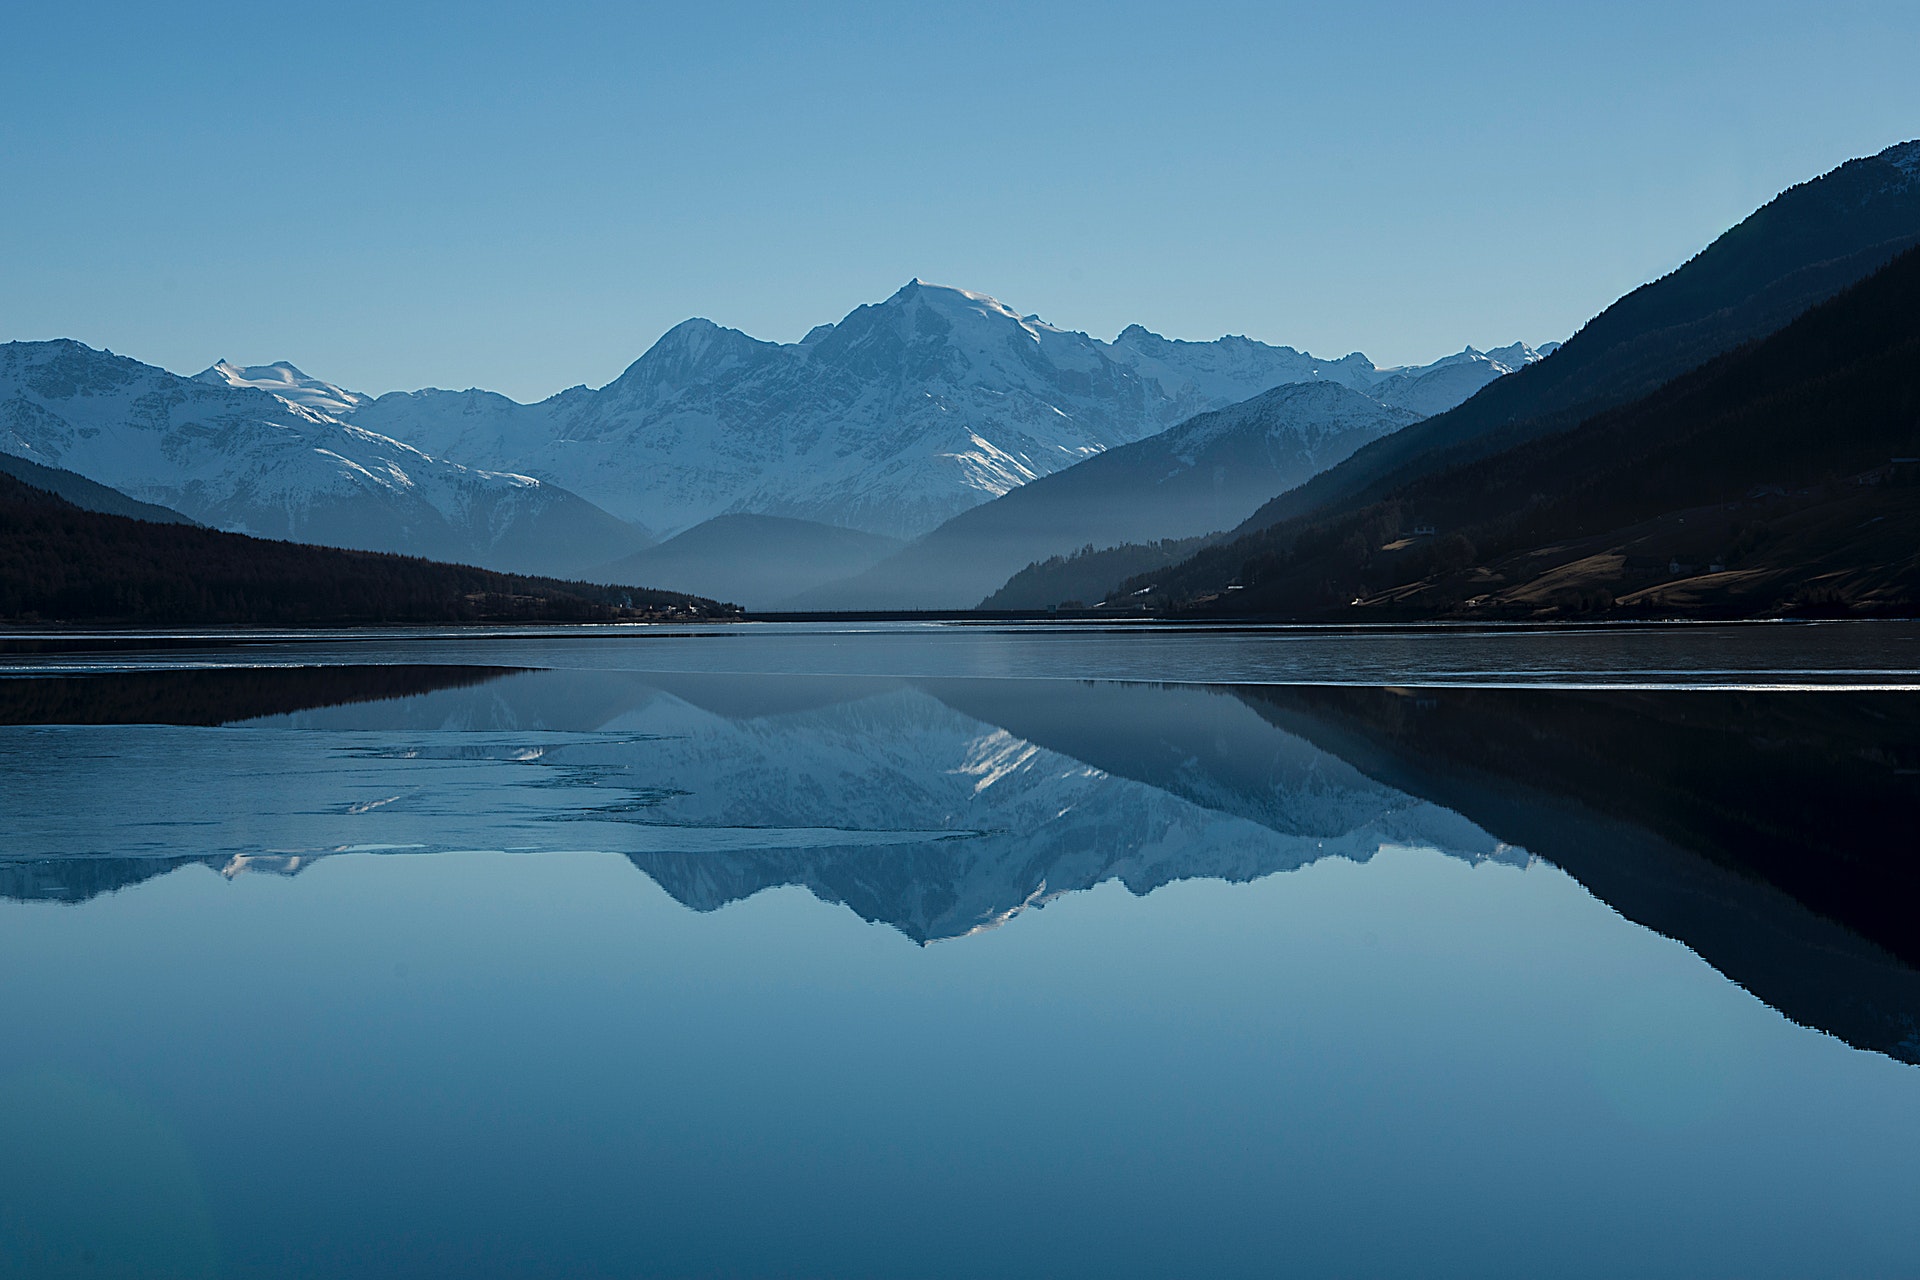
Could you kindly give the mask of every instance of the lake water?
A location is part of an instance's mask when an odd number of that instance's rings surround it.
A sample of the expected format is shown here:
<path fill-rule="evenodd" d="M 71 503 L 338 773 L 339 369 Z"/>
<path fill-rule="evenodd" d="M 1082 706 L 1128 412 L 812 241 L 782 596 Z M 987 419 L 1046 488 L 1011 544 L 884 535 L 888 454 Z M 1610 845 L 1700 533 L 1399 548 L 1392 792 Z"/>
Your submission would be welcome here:
<path fill-rule="evenodd" d="M 1909 1276 L 1920 1272 L 1920 628 L 1901 624 L 1388 631 L 899 625 L 302 635 L 17 636 L 0 642 L 0 1276 Z"/>

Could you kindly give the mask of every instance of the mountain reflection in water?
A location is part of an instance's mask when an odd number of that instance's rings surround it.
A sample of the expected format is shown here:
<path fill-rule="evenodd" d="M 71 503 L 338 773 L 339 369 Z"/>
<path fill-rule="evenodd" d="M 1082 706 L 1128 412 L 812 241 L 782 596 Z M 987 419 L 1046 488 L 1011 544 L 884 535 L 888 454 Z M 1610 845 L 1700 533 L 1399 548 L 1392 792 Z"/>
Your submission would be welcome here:
<path fill-rule="evenodd" d="M 988 929 L 1060 895 L 1115 879 L 1138 895 L 1183 878 L 1247 881 L 1335 856 L 1363 862 L 1385 847 L 1429 847 L 1466 860 L 1548 858 L 1629 919 L 1675 938 L 1789 1017 L 1905 1061 L 1920 1062 L 1920 956 L 1907 925 L 1920 898 L 1908 824 L 1920 795 L 1920 703 L 1909 693 L 1770 693 L 1168 686 L 1079 681 L 766 676 L 380 666 L 157 672 L 0 682 L 7 835 L 0 895 L 79 902 L 184 865 L 291 874 L 334 852 L 593 849 L 621 853 L 685 906 L 706 912 L 775 886 L 796 885 L 923 944 Z"/>

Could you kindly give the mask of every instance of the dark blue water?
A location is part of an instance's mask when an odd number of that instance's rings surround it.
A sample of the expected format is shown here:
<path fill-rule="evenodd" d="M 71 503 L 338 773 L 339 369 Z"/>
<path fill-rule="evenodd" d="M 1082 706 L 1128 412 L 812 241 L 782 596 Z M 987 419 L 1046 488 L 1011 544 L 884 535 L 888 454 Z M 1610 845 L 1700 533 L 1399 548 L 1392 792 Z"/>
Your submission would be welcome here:
<path fill-rule="evenodd" d="M 0 1274 L 30 1276 L 1914 1275 L 1920 1144 L 1920 1025 L 1910 821 L 1920 784 L 1920 650 L 1914 629 L 1885 626 L 1456 634 L 766 629 L 669 636 L 180 637 L 163 646 L 15 645 L 0 690 L 0 964 Z"/>

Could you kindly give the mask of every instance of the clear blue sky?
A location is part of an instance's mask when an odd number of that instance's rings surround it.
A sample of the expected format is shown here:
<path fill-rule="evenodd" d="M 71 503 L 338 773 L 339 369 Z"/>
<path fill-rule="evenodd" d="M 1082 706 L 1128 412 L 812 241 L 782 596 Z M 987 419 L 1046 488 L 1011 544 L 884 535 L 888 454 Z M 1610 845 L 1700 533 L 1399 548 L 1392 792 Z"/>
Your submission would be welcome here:
<path fill-rule="evenodd" d="M 283 358 L 356 389 L 484 385 L 524 398 L 609 380 L 670 325 L 693 314 L 783 341 L 918 277 L 992 293 L 1022 311 L 1108 338 L 1134 320 L 1176 337 L 1245 333 L 1334 356 L 1358 348 L 1382 363 L 1426 360 L 1462 346 L 1562 337 L 1624 290 L 1666 271 L 1782 187 L 1920 132 L 1920 4 L 1311 4 L 746 4 L 702 3 L 497 5 L 9 4 L 0 43 L 0 338 L 73 337 L 179 370 Z"/>

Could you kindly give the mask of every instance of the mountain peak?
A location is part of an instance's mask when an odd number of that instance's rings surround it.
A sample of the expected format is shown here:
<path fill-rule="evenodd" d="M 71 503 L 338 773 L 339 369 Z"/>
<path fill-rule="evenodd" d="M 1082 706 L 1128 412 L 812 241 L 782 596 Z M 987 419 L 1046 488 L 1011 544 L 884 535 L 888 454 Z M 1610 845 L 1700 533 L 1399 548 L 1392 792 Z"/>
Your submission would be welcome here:
<path fill-rule="evenodd" d="M 692 317 L 678 323 L 665 332 L 643 356 L 657 351 L 686 349 L 703 347 L 712 342 L 717 336 L 730 331 L 704 317 Z"/>
<path fill-rule="evenodd" d="M 949 345 L 978 354 L 989 349 L 1002 350 L 1008 337 L 1027 343 L 1043 342 L 1060 331 L 1034 317 L 1024 317 L 992 296 L 951 286 L 932 284 L 916 277 L 882 302 L 859 306 L 836 326 L 823 352 L 843 351 L 884 333 L 883 343 L 903 342 L 910 346 Z"/>
<path fill-rule="evenodd" d="M 1879 154 L 1878 158 L 1886 161 L 1910 176 L 1920 176 L 1920 140 L 1912 140 L 1888 147 Z"/>
<path fill-rule="evenodd" d="M 242 367 L 222 358 L 196 378 L 203 381 L 215 381 L 207 375 L 214 374 L 236 386 L 241 382 L 276 381 L 291 383 L 307 380 L 307 375 L 289 361 L 278 361 L 263 365 Z"/>
<path fill-rule="evenodd" d="M 888 304 L 917 301 L 943 313 L 966 311 L 1003 316 L 1018 323 L 1022 320 L 1018 313 L 992 296 L 955 287 L 930 283 L 915 277 L 888 299 Z"/>
<path fill-rule="evenodd" d="M 717 374 L 752 363 L 778 348 L 772 343 L 762 342 L 738 330 L 724 327 L 702 316 L 681 321 L 666 332 L 608 388 L 650 386 L 657 389 L 665 385 L 682 386 L 709 381 Z"/>
<path fill-rule="evenodd" d="M 213 385 L 264 391 L 295 407 L 337 418 L 348 415 L 373 398 L 307 375 L 289 361 L 278 361 L 267 365 L 239 366 L 222 358 L 191 380 Z"/>
<path fill-rule="evenodd" d="M 655 529 L 684 530 L 725 511 L 820 519 L 893 536 L 920 536 L 959 512 L 1035 478 L 1290 382 L 1329 381 L 1365 392 L 1382 373 L 1360 352 L 1333 360 L 1239 336 L 1203 342 L 1169 340 L 1133 324 L 1112 344 L 1046 323 L 983 292 L 930 282 L 916 275 L 889 296 L 855 307 L 837 324 L 816 326 L 797 343 L 766 343 L 699 317 L 677 324 L 612 384 L 525 407 L 446 396 L 384 400 L 360 425 L 477 465 L 547 477 Z M 1420 412 L 1459 401 L 1502 371 L 1483 359 L 1459 376 L 1419 388 Z"/>
<path fill-rule="evenodd" d="M 1520 368 L 1544 358 L 1550 352 L 1546 349 L 1533 347 L 1522 341 L 1517 341 L 1506 346 L 1488 350 L 1481 354 L 1510 371 L 1516 371 Z"/>

